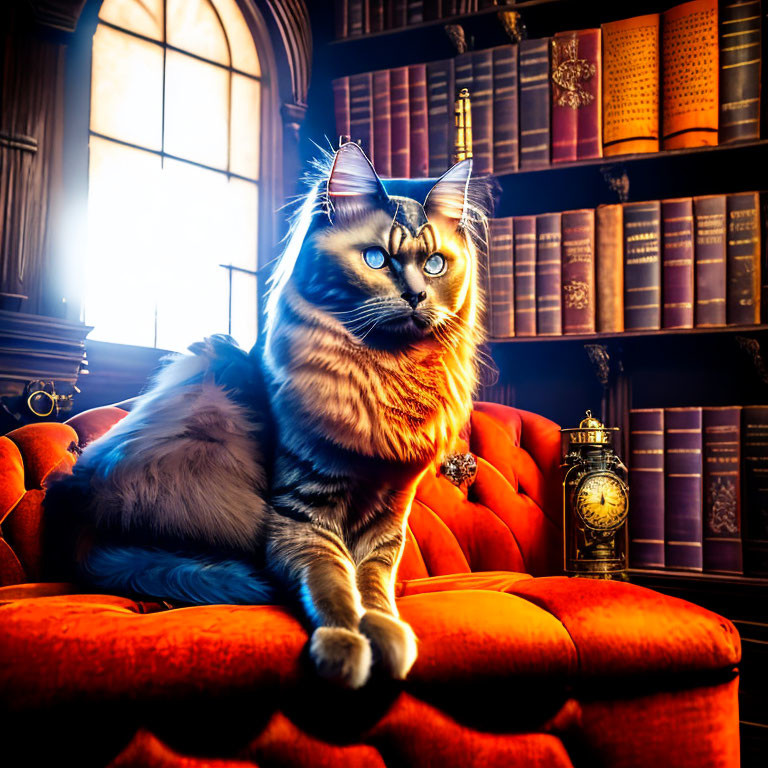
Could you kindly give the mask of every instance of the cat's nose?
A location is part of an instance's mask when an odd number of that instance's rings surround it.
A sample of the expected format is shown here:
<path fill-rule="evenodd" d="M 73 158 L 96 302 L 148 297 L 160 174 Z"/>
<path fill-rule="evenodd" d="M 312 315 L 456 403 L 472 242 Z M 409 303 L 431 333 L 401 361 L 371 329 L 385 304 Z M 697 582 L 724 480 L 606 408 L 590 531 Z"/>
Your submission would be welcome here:
<path fill-rule="evenodd" d="M 416 292 L 406 291 L 400 295 L 404 300 L 410 304 L 413 309 L 416 309 L 419 303 L 425 300 L 427 296 L 426 291 L 422 290 L 423 291 Z"/>

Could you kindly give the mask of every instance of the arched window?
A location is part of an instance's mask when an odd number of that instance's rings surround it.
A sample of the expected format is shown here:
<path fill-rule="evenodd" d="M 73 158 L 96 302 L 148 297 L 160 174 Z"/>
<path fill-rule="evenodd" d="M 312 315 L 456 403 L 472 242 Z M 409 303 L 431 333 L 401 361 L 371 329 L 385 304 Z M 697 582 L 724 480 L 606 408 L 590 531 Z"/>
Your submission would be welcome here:
<path fill-rule="evenodd" d="M 92 50 L 89 162 L 88 234 L 84 320 L 94 327 L 91 339 L 178 350 L 210 333 L 230 331 L 245 349 L 255 341 L 257 330 L 257 250 L 261 158 L 259 150 L 263 99 L 260 62 L 251 32 L 234 0 L 106 0 L 101 7 Z"/>

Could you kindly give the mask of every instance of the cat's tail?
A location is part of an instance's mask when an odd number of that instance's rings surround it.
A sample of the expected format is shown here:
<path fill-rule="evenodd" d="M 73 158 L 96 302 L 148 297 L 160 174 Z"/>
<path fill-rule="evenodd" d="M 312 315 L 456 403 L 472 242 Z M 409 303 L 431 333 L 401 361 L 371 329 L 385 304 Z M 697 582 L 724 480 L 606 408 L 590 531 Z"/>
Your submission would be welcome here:
<path fill-rule="evenodd" d="M 274 601 L 276 590 L 259 570 L 243 560 L 229 559 L 216 559 L 210 556 L 164 550 L 158 548 L 134 546 L 97 546 L 93 547 L 79 564 L 80 576 L 89 584 L 101 590 L 135 594 L 141 596 L 193 605 L 222 604 L 237 604 L 254 605 L 267 604 Z"/>

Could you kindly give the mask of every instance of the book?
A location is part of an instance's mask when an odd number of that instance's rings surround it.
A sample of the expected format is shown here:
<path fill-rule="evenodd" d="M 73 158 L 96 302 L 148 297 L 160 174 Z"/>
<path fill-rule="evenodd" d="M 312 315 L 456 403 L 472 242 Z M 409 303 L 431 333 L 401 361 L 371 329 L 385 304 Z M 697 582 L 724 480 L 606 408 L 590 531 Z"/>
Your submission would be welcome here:
<path fill-rule="evenodd" d="M 596 210 L 596 288 L 597 294 L 596 315 L 596 328 L 598 332 L 605 333 L 623 332 L 624 328 L 624 267 L 623 208 L 621 204 L 600 205 Z"/>
<path fill-rule="evenodd" d="M 741 407 L 729 407 L 703 408 L 703 498 L 704 502 L 703 519 L 703 569 L 709 571 L 739 574 L 743 572 L 742 561 L 740 463 L 740 437 Z"/>
<path fill-rule="evenodd" d="M 536 269 L 535 282 L 536 304 L 536 327 L 537 335 L 562 335 L 562 289 L 561 284 L 562 254 L 561 249 L 562 243 L 561 216 L 560 212 L 536 215 Z"/>
<path fill-rule="evenodd" d="M 408 178 L 410 171 L 410 129 L 409 106 L 409 74 L 407 66 L 390 69 L 391 152 L 391 172 L 393 178 Z"/>
<path fill-rule="evenodd" d="M 493 55 L 492 50 L 480 50 L 472 53 L 472 83 L 470 87 L 473 146 L 473 173 L 481 175 L 494 173 L 493 160 Z"/>
<path fill-rule="evenodd" d="M 348 0 L 348 32 L 349 36 L 358 36 L 363 34 L 365 30 L 365 25 L 364 18 L 365 14 L 366 0 Z"/>
<path fill-rule="evenodd" d="M 726 317 L 728 325 L 746 325 L 759 323 L 761 314 L 761 251 L 760 194 L 755 192 L 728 195 L 726 199 L 727 231 L 726 257 L 727 261 L 727 288 Z"/>
<path fill-rule="evenodd" d="M 550 133 L 551 129 L 550 94 L 550 60 L 549 55 L 550 37 L 536 40 L 522 40 L 519 45 L 519 70 L 518 75 L 519 97 L 519 164 L 522 169 L 531 169 L 547 167 L 550 163 Z"/>
<path fill-rule="evenodd" d="M 408 25 L 420 23 L 424 20 L 423 9 L 424 11 L 424 5 L 423 0 L 407 0 L 407 23 Z"/>
<path fill-rule="evenodd" d="M 557 33 L 552 40 L 551 66 L 552 94 L 552 163 L 600 157 L 602 153 L 602 100 L 601 43 L 600 28 Z"/>
<path fill-rule="evenodd" d="M 574 210 L 562 213 L 562 321 L 563 333 L 570 334 L 593 333 L 595 329 L 595 211 L 591 209 Z"/>
<path fill-rule="evenodd" d="M 513 172 L 518 170 L 518 88 L 517 81 L 518 59 L 518 45 L 506 45 L 492 49 L 493 71 L 493 171 L 497 174 Z"/>
<path fill-rule="evenodd" d="M 509 338 L 515 336 L 515 287 L 513 231 L 513 218 L 489 219 L 490 235 L 488 265 L 489 321 L 491 336 L 495 338 Z"/>
<path fill-rule="evenodd" d="M 702 408 L 666 408 L 664 415 L 665 428 L 664 443 L 665 483 L 665 564 L 667 568 L 686 570 L 701 571 L 703 566 L 702 543 L 703 534 L 702 517 Z"/>
<path fill-rule="evenodd" d="M 429 163 L 428 172 L 430 177 L 439 177 L 450 168 L 453 154 L 454 112 L 453 60 L 444 60 L 427 64 L 427 92 L 429 145 Z"/>
<path fill-rule="evenodd" d="M 760 138 L 760 103 L 762 56 L 761 0 L 721 0 L 719 14 L 719 143 L 726 144 Z"/>
<path fill-rule="evenodd" d="M 334 108 L 336 124 L 337 137 L 351 135 L 350 118 L 350 92 L 349 77 L 342 77 L 332 81 L 332 86 L 334 101 Z"/>
<path fill-rule="evenodd" d="M 745 575 L 768 577 L 768 406 L 743 406 L 742 411 L 742 423 L 743 511 L 743 562 Z"/>
<path fill-rule="evenodd" d="M 514 263 L 515 335 L 520 336 L 536 336 L 536 216 L 520 216 L 514 217 L 513 226 L 514 254 Z"/>
<path fill-rule="evenodd" d="M 695 253 L 695 325 L 699 327 L 710 327 L 726 325 L 726 199 L 725 194 L 694 197 Z"/>
<path fill-rule="evenodd" d="M 603 54 L 603 155 L 608 156 L 631 153 L 659 152 L 660 28 L 660 14 L 650 14 L 643 16 L 602 24 Z"/>
<path fill-rule="evenodd" d="M 694 328 L 694 223 L 692 198 L 666 199 L 661 202 L 662 230 L 662 273 L 663 299 L 662 328 Z"/>
<path fill-rule="evenodd" d="M 426 64 L 411 65 L 408 69 L 409 88 L 410 164 L 409 174 L 410 178 L 426 178 L 428 168 L 428 129 Z"/>
<path fill-rule="evenodd" d="M 624 326 L 626 331 L 647 330 L 655 330 L 661 328 L 661 210 L 659 201 L 624 203 L 623 210 L 624 258 Z"/>
<path fill-rule="evenodd" d="M 373 143 L 376 155 L 372 159 L 377 172 L 382 177 L 392 177 L 391 154 L 391 116 L 390 93 L 390 74 L 388 70 L 382 70 L 372 73 L 373 101 Z"/>
<path fill-rule="evenodd" d="M 359 142 L 363 150 L 370 159 L 374 157 L 373 138 L 372 107 L 372 73 L 367 73 L 349 76 L 350 90 L 350 134 L 353 141 Z"/>
<path fill-rule="evenodd" d="M 334 22 L 334 35 L 337 40 L 346 38 L 348 35 L 348 27 L 349 15 L 348 0 L 336 0 L 334 9 L 335 13 Z"/>
<path fill-rule="evenodd" d="M 663 150 L 718 144 L 718 97 L 718 0 L 693 0 L 666 11 L 662 17 L 662 119 Z"/>
<path fill-rule="evenodd" d="M 665 564 L 665 552 L 664 491 L 665 487 L 664 466 L 664 409 L 634 409 L 630 411 L 629 460 L 629 559 L 632 567 L 651 568 L 663 568 Z"/>

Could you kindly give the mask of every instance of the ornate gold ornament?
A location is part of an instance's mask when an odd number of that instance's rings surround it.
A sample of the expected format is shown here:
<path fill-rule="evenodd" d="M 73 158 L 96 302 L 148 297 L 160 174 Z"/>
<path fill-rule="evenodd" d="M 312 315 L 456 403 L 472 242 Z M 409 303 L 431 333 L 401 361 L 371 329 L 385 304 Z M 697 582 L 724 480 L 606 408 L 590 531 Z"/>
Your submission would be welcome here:
<path fill-rule="evenodd" d="M 717 477 L 712 480 L 708 489 L 708 514 L 707 527 L 713 532 L 719 534 L 725 533 L 734 535 L 738 534 L 737 519 L 737 491 L 735 483 L 728 478 Z"/>
<path fill-rule="evenodd" d="M 580 310 L 588 306 L 589 302 L 589 287 L 587 283 L 583 281 L 571 281 L 563 286 L 565 307 Z"/>
<path fill-rule="evenodd" d="M 596 71 L 595 65 L 587 60 L 578 58 L 578 38 L 575 36 L 568 39 L 552 39 L 552 81 L 557 87 L 555 100 L 558 105 L 577 109 L 590 103 L 594 100 L 594 96 L 582 88 L 582 83 L 593 77 Z"/>

